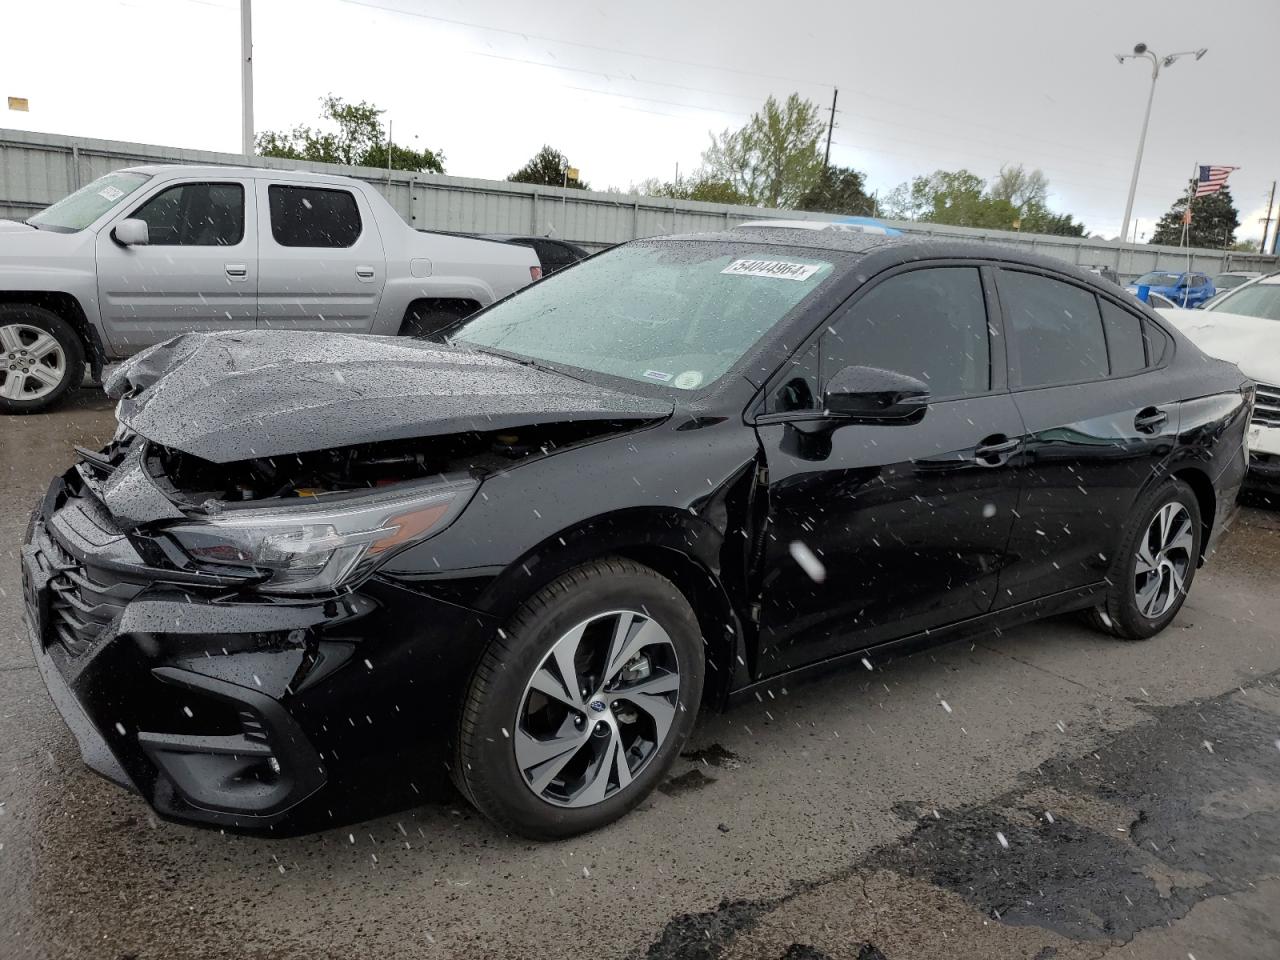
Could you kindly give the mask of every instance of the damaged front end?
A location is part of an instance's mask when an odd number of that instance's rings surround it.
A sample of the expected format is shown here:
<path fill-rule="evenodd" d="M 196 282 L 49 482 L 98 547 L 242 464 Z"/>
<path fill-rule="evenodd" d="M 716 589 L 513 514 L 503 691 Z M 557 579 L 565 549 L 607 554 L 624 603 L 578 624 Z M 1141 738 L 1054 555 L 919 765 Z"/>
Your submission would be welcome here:
<path fill-rule="evenodd" d="M 654 422 L 656 410 L 594 412 L 577 418 L 474 418 L 406 437 L 404 423 L 363 431 L 331 430 L 341 442 L 323 448 L 301 441 L 289 452 L 278 420 L 274 443 L 256 451 L 251 427 L 232 444 L 218 425 L 215 458 L 208 443 L 174 444 L 129 428 L 149 408 L 151 423 L 197 434 L 157 408 L 151 391 L 168 389 L 177 370 L 208 381 L 195 365 L 203 340 L 153 382 L 123 382 L 122 405 L 133 411 L 103 451 L 79 450 L 79 463 L 52 484 L 32 518 L 22 556 L 28 624 L 40 669 L 89 766 L 141 794 L 165 817 L 241 830 L 306 831 L 370 813 L 368 780 L 377 779 L 376 806 L 399 807 L 443 782 L 461 689 L 433 688 L 431 679 L 464 676 L 480 644 L 496 628 L 485 615 L 377 573 L 383 561 L 443 531 L 461 515 L 489 477 L 555 453 Z"/>

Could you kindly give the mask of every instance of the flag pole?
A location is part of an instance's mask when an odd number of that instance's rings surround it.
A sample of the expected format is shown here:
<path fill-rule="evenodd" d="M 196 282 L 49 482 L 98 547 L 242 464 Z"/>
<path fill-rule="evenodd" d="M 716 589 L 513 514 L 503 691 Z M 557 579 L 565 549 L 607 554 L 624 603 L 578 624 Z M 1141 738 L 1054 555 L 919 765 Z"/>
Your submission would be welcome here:
<path fill-rule="evenodd" d="M 1188 193 L 1188 202 L 1184 219 L 1182 240 L 1187 249 L 1186 281 L 1187 285 L 1184 289 L 1182 306 L 1185 308 L 1189 295 L 1192 266 L 1192 257 L 1189 233 L 1192 216 L 1192 205 L 1200 172 L 1198 161 L 1193 167 L 1193 174 Z"/>

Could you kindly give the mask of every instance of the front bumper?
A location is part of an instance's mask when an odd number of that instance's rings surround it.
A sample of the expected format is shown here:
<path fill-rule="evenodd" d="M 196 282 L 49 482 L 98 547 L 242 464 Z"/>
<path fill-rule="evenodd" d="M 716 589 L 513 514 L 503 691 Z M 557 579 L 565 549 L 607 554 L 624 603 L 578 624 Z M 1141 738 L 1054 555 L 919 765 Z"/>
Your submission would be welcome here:
<path fill-rule="evenodd" d="M 1248 440 L 1250 453 L 1249 472 L 1246 482 L 1248 486 L 1273 488 L 1280 487 L 1280 424 L 1261 422 L 1256 418 L 1249 428 Z"/>
<path fill-rule="evenodd" d="M 443 788 L 461 694 L 480 645 L 493 627 L 483 616 L 401 584 L 375 578 L 349 595 L 297 602 L 271 602 L 217 578 L 164 567 L 142 539 L 121 528 L 72 471 L 54 483 L 32 519 L 21 557 L 29 639 L 51 697 L 75 737 L 88 767 L 143 796 L 163 818 L 237 830 L 288 834 L 327 827 L 406 806 Z"/>

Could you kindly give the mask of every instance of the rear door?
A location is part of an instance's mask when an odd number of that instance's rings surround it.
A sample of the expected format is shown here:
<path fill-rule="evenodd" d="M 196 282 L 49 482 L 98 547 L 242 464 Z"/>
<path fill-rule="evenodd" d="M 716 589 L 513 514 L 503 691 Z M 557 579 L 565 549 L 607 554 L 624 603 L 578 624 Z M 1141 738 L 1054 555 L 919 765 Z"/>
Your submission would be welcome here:
<path fill-rule="evenodd" d="M 1067 278 L 1034 269 L 998 269 L 999 300 L 1008 342 L 1012 392 L 1026 429 L 1019 476 L 1022 494 L 1010 544 L 1008 564 L 1001 577 L 997 607 L 1009 606 L 1102 581 L 1140 490 L 1160 467 L 1177 438 L 1178 401 L 1160 369 L 1169 344 L 1166 335 L 1119 299 L 1111 299 Z"/>
<path fill-rule="evenodd" d="M 254 328 L 259 265 L 253 181 L 232 177 L 217 180 L 165 181 L 128 205 L 97 235 L 96 251 L 100 307 L 110 341 L 118 351 L 130 353 L 184 332 Z M 124 218 L 139 218 L 148 224 L 149 244 L 124 247 L 112 238 L 112 229 Z"/>
<path fill-rule="evenodd" d="M 262 219 L 257 324 L 263 328 L 366 332 L 371 329 L 385 281 L 386 269 L 383 245 L 372 211 L 360 190 L 340 186 L 261 180 L 257 182 L 258 208 L 264 212 Z"/>
<path fill-rule="evenodd" d="M 1018 499 L 1015 459 L 1022 424 L 1006 387 L 1002 338 L 989 326 L 983 269 L 961 263 L 903 270 L 874 284 L 831 318 L 767 388 L 764 413 L 756 422 L 768 469 L 768 525 L 764 536 L 761 671 L 769 674 L 983 614 L 991 609 Z M 820 399 L 825 381 L 850 364 L 908 373 L 929 383 L 933 399 L 919 420 L 875 424 L 822 420 Z"/>

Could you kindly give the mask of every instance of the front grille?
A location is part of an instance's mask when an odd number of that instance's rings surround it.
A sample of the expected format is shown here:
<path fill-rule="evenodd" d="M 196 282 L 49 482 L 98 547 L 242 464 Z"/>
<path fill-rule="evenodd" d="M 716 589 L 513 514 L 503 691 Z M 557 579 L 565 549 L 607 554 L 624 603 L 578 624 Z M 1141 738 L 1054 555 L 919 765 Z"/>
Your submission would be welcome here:
<path fill-rule="evenodd" d="M 49 583 L 50 594 L 48 631 L 45 642 L 60 642 L 70 655 L 79 656 L 91 649 L 103 632 L 122 613 L 125 603 L 141 589 L 136 585 L 122 582 L 104 584 L 92 580 L 84 566 L 51 537 L 47 537 L 45 551 L 52 573 Z"/>
<path fill-rule="evenodd" d="M 1256 387 L 1256 396 L 1252 422 L 1269 426 L 1280 426 L 1280 387 L 1258 383 Z"/>

